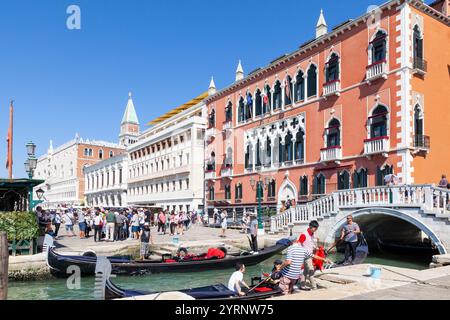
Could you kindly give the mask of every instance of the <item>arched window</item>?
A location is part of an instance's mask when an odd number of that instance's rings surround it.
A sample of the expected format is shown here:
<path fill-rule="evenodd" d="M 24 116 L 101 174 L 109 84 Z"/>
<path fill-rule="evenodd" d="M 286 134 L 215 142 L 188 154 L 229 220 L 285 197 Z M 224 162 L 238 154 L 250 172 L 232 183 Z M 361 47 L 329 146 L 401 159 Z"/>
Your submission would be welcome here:
<path fill-rule="evenodd" d="M 321 195 L 325 194 L 325 177 L 321 172 L 314 177 L 313 186 L 313 194 L 316 195 Z"/>
<path fill-rule="evenodd" d="M 225 198 L 226 200 L 230 200 L 231 198 L 231 187 L 230 185 L 226 185 L 225 188 Z"/>
<path fill-rule="evenodd" d="M 282 92 L 281 85 L 279 81 L 277 81 L 274 87 L 273 100 L 273 109 L 276 110 L 281 108 L 282 102 Z"/>
<path fill-rule="evenodd" d="M 208 125 L 209 123 L 209 128 L 211 128 L 215 127 L 215 111 L 213 108 L 209 116 L 209 118 Z"/>
<path fill-rule="evenodd" d="M 247 93 L 245 108 L 245 120 L 251 119 L 252 118 L 253 106 L 253 97 L 251 93 Z"/>
<path fill-rule="evenodd" d="M 263 111 L 263 100 L 262 95 L 260 90 L 259 89 L 256 91 L 255 98 L 255 115 L 258 116 L 262 115 Z"/>
<path fill-rule="evenodd" d="M 246 148 L 245 159 L 245 168 L 248 170 L 252 169 L 251 156 L 251 152 L 252 152 L 250 143 L 248 144 Z"/>
<path fill-rule="evenodd" d="M 109 153 L 109 157 L 112 158 L 114 155 L 113 151 L 110 151 Z"/>
<path fill-rule="evenodd" d="M 371 52 L 372 58 L 372 64 L 382 61 L 386 60 L 387 42 L 387 35 L 384 31 L 380 30 L 376 34 L 374 39 L 370 43 L 372 48 Z"/>
<path fill-rule="evenodd" d="M 208 163 L 207 166 L 207 171 L 210 172 L 215 170 L 215 152 L 212 152 Z M 157 169 L 158 171 L 158 167 L 157 165 Z"/>
<path fill-rule="evenodd" d="M 272 158 L 271 160 L 272 155 L 271 140 L 268 136 L 266 142 L 266 153 L 265 166 L 267 167 L 271 166 Z"/>
<path fill-rule="evenodd" d="M 307 73 L 307 96 L 310 97 L 317 95 L 317 68 L 315 65 L 311 65 Z"/>
<path fill-rule="evenodd" d="M 276 190 L 276 181 L 273 179 L 272 179 L 269 184 L 268 187 L 268 198 L 275 198 Z"/>
<path fill-rule="evenodd" d="M 304 73 L 301 71 L 300 70 L 296 77 L 296 82 L 294 88 L 294 98 L 295 102 L 303 101 L 305 97 L 305 86 Z"/>
<path fill-rule="evenodd" d="M 260 167 L 262 163 L 261 160 L 261 153 L 260 155 L 261 145 L 260 141 L 258 138 L 256 145 L 256 166 L 259 167 Z"/>
<path fill-rule="evenodd" d="M 266 85 L 264 90 L 263 105 L 263 112 L 264 114 L 270 112 L 272 108 L 271 105 L 271 91 L 270 86 Z"/>
<path fill-rule="evenodd" d="M 232 120 L 232 111 L 233 105 L 232 107 L 232 102 L 230 101 L 227 106 L 225 110 L 225 122 L 231 122 Z"/>
<path fill-rule="evenodd" d="M 304 132 L 301 130 L 299 130 L 296 135 L 295 148 L 295 159 L 297 163 L 301 162 L 302 164 L 304 161 Z"/>
<path fill-rule="evenodd" d="M 307 196 L 308 194 L 308 176 L 304 176 L 300 177 L 300 189 L 299 194 L 302 196 Z"/>
<path fill-rule="evenodd" d="M 376 186 L 382 186 L 386 185 L 385 181 L 385 177 L 390 174 L 393 174 L 393 165 L 389 166 L 390 165 L 385 165 L 385 166 L 381 168 L 378 165 L 377 167 L 376 182 Z"/>
<path fill-rule="evenodd" d="M 353 176 L 353 188 L 365 188 L 368 186 L 367 179 L 367 169 L 361 168 L 360 170 L 354 171 Z"/>
<path fill-rule="evenodd" d="M 242 96 L 239 101 L 238 110 L 238 122 L 243 122 L 245 118 L 245 106 L 244 99 Z"/>
<path fill-rule="evenodd" d="M 376 107 L 372 113 L 372 115 L 369 120 L 370 120 L 370 138 L 378 138 L 387 136 L 387 120 L 388 112 L 387 108 L 381 105 L 380 105 Z"/>
<path fill-rule="evenodd" d="M 416 62 L 416 59 L 423 59 L 423 37 L 418 25 L 415 25 L 413 35 L 413 46 L 414 62 Z"/>
<path fill-rule="evenodd" d="M 285 138 L 284 151 L 284 153 L 283 158 L 284 162 L 292 162 L 293 160 L 293 152 L 292 147 L 293 149 L 293 144 L 292 142 L 293 136 L 290 132 L 289 131 Z"/>
<path fill-rule="evenodd" d="M 215 199 L 215 193 L 214 186 L 210 186 L 209 189 L 209 200 L 212 201 Z"/>
<path fill-rule="evenodd" d="M 225 167 L 230 168 L 233 166 L 233 154 L 232 149 L 230 146 L 227 150 L 225 160 Z"/>
<path fill-rule="evenodd" d="M 285 106 L 293 104 L 292 103 L 292 78 L 289 76 L 288 75 L 285 81 Z"/>
<path fill-rule="evenodd" d="M 341 171 L 338 176 L 338 190 L 345 190 L 350 189 L 350 176 L 348 171 L 346 170 L 342 171 Z"/>
<path fill-rule="evenodd" d="M 424 135 L 423 113 L 421 107 L 418 105 L 416 105 L 414 111 L 414 147 L 428 147 L 427 144 L 427 140 Z"/>
<path fill-rule="evenodd" d="M 238 200 L 242 199 L 242 184 L 240 183 L 235 185 L 235 199 Z"/>
<path fill-rule="evenodd" d="M 328 148 L 333 147 L 339 146 L 341 145 L 340 138 L 340 124 L 339 120 L 335 119 L 333 119 L 329 122 L 329 126 L 326 130 L 326 145 Z"/>
<path fill-rule="evenodd" d="M 326 83 L 334 81 L 339 80 L 339 58 L 337 54 L 333 53 L 330 58 L 326 64 Z"/>
<path fill-rule="evenodd" d="M 98 155 L 99 159 L 103 159 L 103 151 L 101 148 L 98 153 Z"/>

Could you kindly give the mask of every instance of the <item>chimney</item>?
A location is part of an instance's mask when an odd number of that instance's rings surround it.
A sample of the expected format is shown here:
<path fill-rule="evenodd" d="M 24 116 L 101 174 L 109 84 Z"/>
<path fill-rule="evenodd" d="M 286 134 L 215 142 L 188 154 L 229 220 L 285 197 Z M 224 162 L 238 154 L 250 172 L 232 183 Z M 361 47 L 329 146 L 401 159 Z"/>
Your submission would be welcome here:
<path fill-rule="evenodd" d="M 322 8 L 320 14 L 316 27 L 316 39 L 328 33 L 328 27 L 325 20 L 323 13 L 323 12 Z"/>
<path fill-rule="evenodd" d="M 235 80 L 236 82 L 241 80 L 244 79 L 244 72 L 242 67 L 241 60 L 239 60 L 238 66 L 236 72 L 236 76 Z"/>
<path fill-rule="evenodd" d="M 211 79 L 210 84 L 208 90 L 208 95 L 211 96 L 213 95 L 217 92 L 215 84 L 213 77 L 211 77 Z"/>

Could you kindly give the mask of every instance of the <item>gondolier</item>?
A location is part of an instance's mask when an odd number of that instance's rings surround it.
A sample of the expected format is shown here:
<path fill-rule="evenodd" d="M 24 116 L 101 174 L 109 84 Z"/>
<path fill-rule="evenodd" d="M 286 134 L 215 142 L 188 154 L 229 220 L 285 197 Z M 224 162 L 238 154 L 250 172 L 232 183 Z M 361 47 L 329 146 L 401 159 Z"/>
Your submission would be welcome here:
<path fill-rule="evenodd" d="M 306 231 L 300 235 L 299 240 L 300 243 L 304 249 L 311 253 L 315 253 L 317 246 L 317 240 L 314 233 L 318 230 L 319 224 L 317 221 L 314 220 L 310 222 L 309 227 Z M 314 277 L 315 269 L 312 257 L 305 260 L 303 276 L 302 274 L 301 279 L 301 287 L 305 289 L 306 283 L 307 278 L 310 283 L 313 290 L 318 289 Z"/>
<path fill-rule="evenodd" d="M 341 235 L 340 240 L 345 242 L 345 254 L 344 263 L 354 263 L 356 254 L 356 249 L 358 242 L 358 236 L 361 232 L 358 224 L 353 221 L 353 216 L 348 214 L 347 218 L 347 222 L 344 226 L 341 231 Z M 351 261 L 349 260 L 351 256 Z"/>

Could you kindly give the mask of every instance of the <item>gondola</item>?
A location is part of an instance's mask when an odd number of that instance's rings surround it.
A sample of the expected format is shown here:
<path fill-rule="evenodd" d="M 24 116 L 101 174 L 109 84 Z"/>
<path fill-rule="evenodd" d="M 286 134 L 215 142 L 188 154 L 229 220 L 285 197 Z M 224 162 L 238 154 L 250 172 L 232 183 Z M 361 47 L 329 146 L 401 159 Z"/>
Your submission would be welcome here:
<path fill-rule="evenodd" d="M 244 296 L 240 296 L 234 292 L 229 290 L 224 284 L 213 285 L 189 289 L 177 290 L 177 291 L 188 295 L 197 300 L 211 300 L 232 301 L 239 300 L 260 300 L 282 295 L 281 290 L 277 287 L 262 285 L 258 285 L 256 289 L 253 290 Z M 108 279 L 105 286 L 104 297 L 107 300 L 126 298 L 150 295 L 159 295 L 165 292 L 148 292 L 137 290 L 128 290 L 120 288 L 114 284 Z"/>
<path fill-rule="evenodd" d="M 208 270 L 232 268 L 238 263 L 242 263 L 248 266 L 256 265 L 280 253 L 292 243 L 287 239 L 282 239 L 273 246 L 262 249 L 256 254 L 252 254 L 248 252 L 243 252 L 240 254 L 228 254 L 224 259 L 212 259 L 190 260 L 177 262 L 173 260 L 167 260 L 163 259 L 154 261 L 137 261 L 133 260 L 128 257 L 107 257 L 111 263 L 112 267 L 112 273 L 119 275 L 142 275 L 155 273 L 176 272 L 192 272 Z M 57 277 L 68 277 L 73 273 L 68 271 L 69 267 L 78 266 L 82 276 L 90 276 L 95 275 L 96 256 L 68 256 L 59 254 L 55 252 L 54 248 L 49 246 L 47 256 L 47 263 L 52 274 Z"/>
<path fill-rule="evenodd" d="M 438 248 L 433 248 L 431 244 L 419 243 L 415 244 L 411 244 L 395 242 L 385 242 L 378 238 L 377 241 L 378 248 L 382 251 L 392 253 L 406 254 L 423 255 L 430 256 L 439 254 Z"/>

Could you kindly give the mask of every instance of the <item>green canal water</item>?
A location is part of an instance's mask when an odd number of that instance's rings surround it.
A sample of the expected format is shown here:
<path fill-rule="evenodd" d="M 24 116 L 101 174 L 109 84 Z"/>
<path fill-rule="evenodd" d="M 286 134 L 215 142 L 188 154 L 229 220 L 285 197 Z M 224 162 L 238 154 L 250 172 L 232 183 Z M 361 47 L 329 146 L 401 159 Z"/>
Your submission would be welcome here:
<path fill-rule="evenodd" d="M 133 289 L 138 289 L 150 291 L 163 291 L 202 286 L 221 283 L 227 284 L 230 276 L 233 270 L 212 270 L 203 272 L 193 273 L 157 274 L 147 276 L 133 277 L 127 277 L 123 276 L 113 279 L 114 283 L 124 288 Z M 69 290 L 65 279 L 53 279 L 44 281 L 26 282 L 9 282 L 8 299 L 15 300 L 87 300 L 94 299 L 94 277 L 81 278 L 80 289 Z M 419 258 L 404 256 L 383 254 L 382 256 L 378 254 L 373 254 L 367 258 L 366 263 L 378 264 L 423 270 L 427 268 L 431 258 Z M 250 278 L 271 270 L 273 261 L 277 258 L 283 258 L 279 256 L 266 261 L 256 266 L 248 267 L 246 274 L 246 279 L 250 284 Z M 340 256 L 334 256 L 331 260 L 338 260 Z"/>

